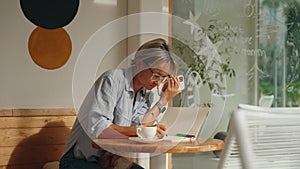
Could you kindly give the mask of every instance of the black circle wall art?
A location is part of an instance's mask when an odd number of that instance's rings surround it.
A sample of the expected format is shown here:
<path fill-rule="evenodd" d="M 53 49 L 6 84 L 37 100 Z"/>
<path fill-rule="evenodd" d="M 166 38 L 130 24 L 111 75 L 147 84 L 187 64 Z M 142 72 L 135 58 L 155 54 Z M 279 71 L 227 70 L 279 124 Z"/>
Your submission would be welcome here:
<path fill-rule="evenodd" d="M 28 45 L 29 52 L 32 59 L 36 64 L 43 68 L 48 69 L 56 69 L 62 67 L 68 60 L 71 54 L 72 48 L 71 40 L 68 34 L 64 29 L 65 28 L 51 29 L 46 29 L 39 27 L 37 27 L 31 34 L 29 38 Z"/>
<path fill-rule="evenodd" d="M 54 29 L 63 27 L 70 23 L 74 18 L 77 13 L 79 5 L 79 0 L 20 0 L 20 2 L 21 8 L 26 18 L 30 21 L 37 26 L 42 27 L 48 29 Z"/>

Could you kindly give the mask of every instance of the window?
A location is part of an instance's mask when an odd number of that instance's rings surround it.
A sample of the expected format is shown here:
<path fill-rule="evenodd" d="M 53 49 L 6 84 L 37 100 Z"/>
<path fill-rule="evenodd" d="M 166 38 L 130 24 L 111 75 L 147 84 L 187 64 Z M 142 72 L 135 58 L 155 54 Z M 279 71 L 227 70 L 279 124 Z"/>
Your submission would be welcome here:
<path fill-rule="evenodd" d="M 182 50 L 182 46 L 190 46 L 187 44 L 195 39 L 195 25 L 191 27 L 191 24 L 198 24 L 202 30 L 207 31 L 211 30 L 216 27 L 214 34 L 220 37 L 217 41 L 210 39 L 215 46 L 223 62 L 230 61 L 229 66 L 234 69 L 236 77 L 232 78 L 225 75 L 225 85 L 226 89 L 225 94 L 234 94 L 235 103 L 226 106 L 236 107 L 237 104 L 242 103 L 258 105 L 264 102 L 271 102 L 273 107 L 291 107 L 300 106 L 300 60 L 299 56 L 300 40 L 300 0 L 230 0 L 226 1 L 218 0 L 185 0 L 181 1 L 172 1 L 172 12 L 173 18 L 178 17 L 185 21 L 180 23 L 173 21 L 172 26 L 173 46 L 175 52 L 188 67 L 193 61 L 190 50 L 186 51 Z M 208 88 L 203 85 L 190 92 L 186 90 L 184 94 L 188 96 L 175 99 L 174 106 L 200 106 L 208 102 L 212 92 Z M 235 33 L 228 36 L 228 28 Z M 188 98 L 193 98 L 194 103 L 189 103 Z M 184 68 L 181 67 L 181 74 L 186 73 Z"/>
<path fill-rule="evenodd" d="M 259 41 L 259 48 L 262 51 L 259 57 L 259 67 L 261 71 L 259 78 L 260 95 L 274 95 L 274 101 L 273 106 L 278 107 L 284 106 L 291 107 L 300 106 L 299 102 L 300 100 L 300 79 L 299 75 L 300 71 L 300 61 L 299 57 L 300 39 L 300 1 L 296 0 L 260 0 L 259 31 L 258 37 Z"/>

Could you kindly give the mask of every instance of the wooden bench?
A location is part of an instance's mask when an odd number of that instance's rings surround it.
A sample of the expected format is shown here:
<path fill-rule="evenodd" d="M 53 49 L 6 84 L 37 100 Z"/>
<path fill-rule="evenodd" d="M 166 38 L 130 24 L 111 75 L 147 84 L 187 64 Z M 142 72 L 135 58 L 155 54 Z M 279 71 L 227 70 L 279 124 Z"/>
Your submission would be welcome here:
<path fill-rule="evenodd" d="M 66 139 L 76 118 L 76 113 L 75 109 L 0 109 L 0 169 L 41 169 L 44 164 L 50 161 L 59 161 L 63 151 Z"/>

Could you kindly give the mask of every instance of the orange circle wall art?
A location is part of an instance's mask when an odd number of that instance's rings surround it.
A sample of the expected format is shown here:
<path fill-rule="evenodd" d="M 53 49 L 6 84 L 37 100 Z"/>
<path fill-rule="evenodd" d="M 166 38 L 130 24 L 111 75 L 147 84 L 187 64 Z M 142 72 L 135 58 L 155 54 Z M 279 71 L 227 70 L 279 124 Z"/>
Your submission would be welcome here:
<path fill-rule="evenodd" d="M 56 69 L 62 67 L 68 60 L 71 54 L 72 50 L 72 45 L 71 40 L 68 34 L 63 28 L 53 29 L 45 29 L 40 27 L 36 27 L 38 28 L 34 29 L 29 38 L 28 45 L 29 52 L 31 57 L 36 64 L 43 68 L 48 69 Z"/>

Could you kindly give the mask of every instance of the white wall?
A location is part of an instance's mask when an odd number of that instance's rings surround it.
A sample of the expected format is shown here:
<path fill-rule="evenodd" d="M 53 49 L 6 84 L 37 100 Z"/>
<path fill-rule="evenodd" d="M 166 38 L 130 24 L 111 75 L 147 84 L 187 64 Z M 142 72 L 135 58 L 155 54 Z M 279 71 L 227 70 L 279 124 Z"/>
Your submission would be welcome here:
<path fill-rule="evenodd" d="M 133 37 L 129 38 L 128 49 L 128 53 L 134 52 L 138 46 L 149 40 L 157 37 L 161 37 L 167 40 L 169 33 L 169 18 L 167 17 L 169 8 L 168 7 L 168 0 L 129 0 L 128 3 L 128 14 L 145 13 L 136 17 L 129 17 L 128 24 L 128 30 L 130 35 L 136 31 L 142 33 Z M 157 18 L 152 16 L 156 14 L 163 14 Z M 152 15 L 146 13 L 154 13 Z M 147 32 L 154 32 L 152 33 L 145 33 Z"/>
<path fill-rule="evenodd" d="M 74 70 L 74 65 L 81 49 L 85 43 L 93 33 L 106 24 L 120 17 L 127 15 L 127 0 L 110 0 L 116 4 L 103 4 L 103 0 L 81 0 L 78 12 L 73 21 L 63 28 L 68 32 L 72 42 L 72 53 L 70 58 L 64 66 L 55 70 L 46 70 L 36 65 L 32 60 L 27 50 L 28 44 L 28 39 L 31 32 L 37 27 L 24 17 L 18 0 L 6 0 L 0 2 L 0 22 L 1 20 L 0 41 L 0 109 L 9 108 L 46 108 L 73 107 L 72 90 L 72 78 Z M 114 67 L 126 56 L 127 48 L 127 42 L 124 41 L 113 47 L 105 57 L 99 68 L 99 72 Z M 127 27 L 119 28 L 126 31 Z"/>

